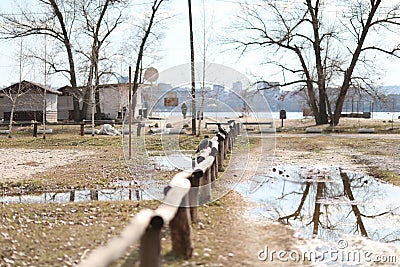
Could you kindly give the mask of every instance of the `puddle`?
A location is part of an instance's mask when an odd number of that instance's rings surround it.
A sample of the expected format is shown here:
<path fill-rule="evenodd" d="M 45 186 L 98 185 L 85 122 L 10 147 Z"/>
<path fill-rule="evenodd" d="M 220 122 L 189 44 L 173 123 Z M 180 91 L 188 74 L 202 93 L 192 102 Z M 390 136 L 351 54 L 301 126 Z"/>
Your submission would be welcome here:
<path fill-rule="evenodd" d="M 169 153 L 167 153 L 164 155 L 150 155 L 149 159 L 154 167 L 156 170 L 172 171 L 190 169 L 192 168 L 192 154 L 188 153 L 188 151 L 184 151 L 184 154 L 180 151 L 173 151 Z"/>
<path fill-rule="evenodd" d="M 95 201 L 111 201 L 134 200 L 147 200 L 152 199 L 142 191 L 134 188 L 120 187 L 122 188 L 112 189 L 90 190 L 73 190 L 61 192 L 40 192 L 31 194 L 21 195 L 4 196 L 0 196 L 0 203 L 57 203 L 72 202 Z"/>
<path fill-rule="evenodd" d="M 95 200 L 102 201 L 140 200 L 162 199 L 163 195 L 157 195 L 157 193 L 163 192 L 164 187 L 167 185 L 168 181 L 157 181 L 153 179 L 149 180 L 127 181 L 122 181 L 112 182 L 110 185 L 111 189 L 92 190 L 88 189 L 82 190 L 76 190 L 52 192 L 36 192 L 27 194 L 15 195 L 0 195 L 0 203 L 53 203 L 74 202 L 91 201 Z M 167 171 L 172 171 L 188 169 L 192 168 L 192 155 L 186 150 L 184 154 L 180 151 L 174 151 L 163 155 L 153 155 L 149 156 L 150 163 L 150 167 L 155 169 Z"/>
<path fill-rule="evenodd" d="M 400 219 L 400 188 L 389 184 L 383 183 L 365 174 L 346 172 L 334 167 L 318 168 L 313 170 L 294 165 L 274 167 L 267 176 L 254 177 L 253 181 L 240 183 L 235 189 L 246 195 L 252 201 L 261 204 L 252 213 L 256 218 L 275 221 L 290 225 L 299 230 L 301 235 L 305 237 L 317 237 L 324 241 L 335 241 L 347 234 L 363 236 L 382 242 L 400 243 L 398 223 Z"/>

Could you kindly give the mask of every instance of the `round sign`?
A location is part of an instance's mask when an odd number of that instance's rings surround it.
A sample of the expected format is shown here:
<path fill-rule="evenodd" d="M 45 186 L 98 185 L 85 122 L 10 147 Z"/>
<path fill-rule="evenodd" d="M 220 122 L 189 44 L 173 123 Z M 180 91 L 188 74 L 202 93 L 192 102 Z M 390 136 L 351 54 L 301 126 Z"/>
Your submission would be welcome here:
<path fill-rule="evenodd" d="M 158 70 L 153 67 L 150 67 L 146 69 L 144 73 L 144 78 L 145 80 L 150 82 L 154 82 L 158 79 L 159 75 Z"/>

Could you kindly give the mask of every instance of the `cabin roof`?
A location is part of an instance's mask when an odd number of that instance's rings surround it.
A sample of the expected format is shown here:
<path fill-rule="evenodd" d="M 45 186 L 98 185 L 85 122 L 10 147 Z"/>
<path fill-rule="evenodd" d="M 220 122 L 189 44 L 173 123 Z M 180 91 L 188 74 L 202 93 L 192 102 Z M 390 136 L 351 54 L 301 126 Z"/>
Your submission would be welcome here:
<path fill-rule="evenodd" d="M 25 92 L 27 92 L 31 90 L 40 90 L 44 92 L 46 89 L 46 93 L 47 93 L 59 95 L 63 94 L 59 91 L 55 89 L 49 87 L 45 87 L 44 85 L 37 83 L 24 80 L 21 82 L 21 89 Z M 15 83 L 8 87 L 6 87 L 0 90 L 5 92 L 8 91 L 17 92 L 19 88 L 20 84 L 20 83 Z"/>

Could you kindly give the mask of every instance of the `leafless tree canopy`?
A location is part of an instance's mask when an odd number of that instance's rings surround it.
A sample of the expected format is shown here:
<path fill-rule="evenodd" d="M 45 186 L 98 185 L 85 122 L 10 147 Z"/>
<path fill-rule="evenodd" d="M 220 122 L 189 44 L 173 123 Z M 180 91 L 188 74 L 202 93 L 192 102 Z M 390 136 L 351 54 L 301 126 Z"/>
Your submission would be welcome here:
<path fill-rule="evenodd" d="M 135 58 L 130 55 L 135 54 L 143 54 L 148 44 L 147 39 L 152 39 L 153 35 L 157 36 L 156 31 L 149 32 L 146 38 L 141 53 L 139 49 L 135 50 L 131 47 L 123 53 L 119 53 L 119 47 L 123 41 L 113 36 L 114 32 L 121 31 L 122 25 L 127 31 L 127 35 L 138 36 L 139 40 L 137 47 L 139 48 L 143 39 L 143 35 L 133 31 L 128 18 L 129 12 L 136 11 L 141 14 L 143 10 L 135 9 L 136 2 L 125 0 L 103 0 L 99 1 L 83 0 L 70 1 L 64 0 L 37 0 L 39 5 L 33 7 L 29 6 L 18 6 L 12 14 L 0 14 L 0 38 L 6 39 L 25 38 L 47 35 L 49 42 L 52 42 L 53 51 L 49 52 L 46 61 L 50 69 L 48 74 L 61 74 L 68 79 L 73 90 L 80 90 L 82 84 L 94 88 L 101 82 L 108 80 L 110 76 L 117 73 L 116 68 L 120 69 L 121 65 L 115 63 L 117 57 L 119 62 L 128 61 L 129 65 L 136 64 L 136 60 L 124 60 L 124 58 Z M 78 97 L 74 97 L 74 119 L 79 120 L 85 117 L 89 106 L 90 92 L 78 92 L 76 96 L 84 95 L 83 106 L 80 107 Z M 162 1 L 158 0 L 153 3 L 144 2 L 139 4 L 147 9 L 146 14 L 152 14 L 158 10 L 158 6 Z M 162 20 L 155 19 L 148 15 L 141 25 L 144 33 L 150 19 L 152 21 L 151 28 Z M 32 57 L 44 61 L 44 56 L 32 50 Z M 95 105 L 97 114 L 101 112 L 99 105 Z M 98 103 L 98 93 L 95 94 Z"/>
<path fill-rule="evenodd" d="M 243 55 L 249 50 L 258 49 L 264 58 L 265 62 L 279 67 L 287 78 L 280 84 L 281 86 L 298 85 L 299 89 L 306 92 L 308 103 L 315 116 L 316 124 L 330 123 L 334 125 L 338 124 L 345 97 L 349 88 L 354 87 L 369 91 L 375 87 L 374 77 L 373 73 L 379 68 L 374 61 L 374 57 L 381 55 L 399 57 L 399 44 L 397 35 L 399 28 L 399 4 L 393 5 L 387 1 L 377 0 L 365 1 L 357 0 L 335 1 L 310 0 L 290 1 L 261 0 L 248 2 L 242 5 L 242 12 L 234 25 L 235 35 L 230 40 Z M 330 86 L 339 88 L 334 97 L 334 101 L 329 101 L 327 90 Z M 387 41 L 388 36 L 394 37 Z"/>

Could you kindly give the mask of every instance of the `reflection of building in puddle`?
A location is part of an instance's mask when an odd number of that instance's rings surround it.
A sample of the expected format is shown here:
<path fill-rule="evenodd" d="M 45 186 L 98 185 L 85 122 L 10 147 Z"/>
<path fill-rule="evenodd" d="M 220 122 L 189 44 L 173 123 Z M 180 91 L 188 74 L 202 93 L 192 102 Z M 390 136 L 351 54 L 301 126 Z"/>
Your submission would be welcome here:
<path fill-rule="evenodd" d="M 400 188 L 392 185 L 383 183 L 367 175 L 348 173 L 339 168 L 327 167 L 312 170 L 302 167 L 292 165 L 273 168 L 257 191 L 251 193 L 250 198 L 255 201 L 263 204 L 262 208 L 255 209 L 259 217 L 273 220 L 299 228 L 307 235 L 317 236 L 325 240 L 336 240 L 344 234 L 358 234 L 376 240 L 387 242 L 400 242 L 400 231 L 396 225 L 400 219 Z M 239 191 L 245 192 L 252 183 L 248 183 L 237 186 Z M 262 179 L 258 176 L 258 182 Z"/>

